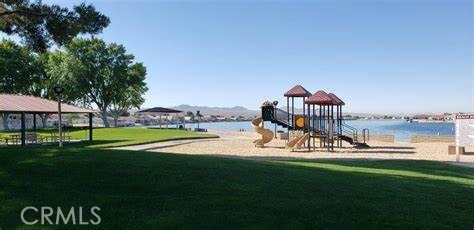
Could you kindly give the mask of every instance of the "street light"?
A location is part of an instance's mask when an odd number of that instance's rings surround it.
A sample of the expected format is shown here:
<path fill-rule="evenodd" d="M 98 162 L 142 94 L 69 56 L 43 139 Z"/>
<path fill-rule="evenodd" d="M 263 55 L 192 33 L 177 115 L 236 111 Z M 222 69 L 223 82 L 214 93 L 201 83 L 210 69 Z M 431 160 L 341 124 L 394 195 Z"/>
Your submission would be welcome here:
<path fill-rule="evenodd" d="M 61 109 L 61 96 L 64 91 L 64 89 L 62 86 L 58 85 L 56 85 L 53 89 L 57 96 L 58 106 L 58 113 L 59 123 L 58 127 L 59 137 L 59 147 L 62 147 L 62 126 Z"/>
<path fill-rule="evenodd" d="M 200 130 L 200 125 L 199 127 L 200 123 L 200 117 L 201 115 L 199 109 L 196 113 L 196 115 L 198 119 L 198 130 Z"/>

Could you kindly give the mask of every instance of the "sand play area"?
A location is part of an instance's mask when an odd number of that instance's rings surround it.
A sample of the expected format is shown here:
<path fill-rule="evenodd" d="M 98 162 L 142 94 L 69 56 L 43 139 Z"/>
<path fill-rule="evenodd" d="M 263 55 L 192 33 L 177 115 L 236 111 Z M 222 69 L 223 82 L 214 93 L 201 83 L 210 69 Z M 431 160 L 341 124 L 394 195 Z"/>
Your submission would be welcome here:
<path fill-rule="evenodd" d="M 211 131 L 209 132 L 219 135 L 220 139 L 215 139 L 205 140 L 168 147 L 154 149 L 149 151 L 176 153 L 210 155 L 231 157 L 254 158 L 262 158 L 277 159 L 282 158 L 293 159 L 291 158 L 306 159 L 341 158 L 360 159 L 404 159 L 429 160 L 455 162 L 455 155 L 448 155 L 448 147 L 449 143 L 417 143 L 395 142 L 394 143 L 374 141 L 369 141 L 370 148 L 357 149 L 348 144 L 339 149 L 336 147 L 334 152 L 328 152 L 323 150 L 308 152 L 306 148 L 293 151 L 285 148 L 285 140 L 274 140 L 267 144 L 262 148 L 256 148 L 252 142 L 254 139 L 258 138 L 258 134 L 251 132 L 235 132 Z M 467 153 L 461 156 L 461 162 L 467 162 L 474 163 L 474 149 L 466 148 Z"/>

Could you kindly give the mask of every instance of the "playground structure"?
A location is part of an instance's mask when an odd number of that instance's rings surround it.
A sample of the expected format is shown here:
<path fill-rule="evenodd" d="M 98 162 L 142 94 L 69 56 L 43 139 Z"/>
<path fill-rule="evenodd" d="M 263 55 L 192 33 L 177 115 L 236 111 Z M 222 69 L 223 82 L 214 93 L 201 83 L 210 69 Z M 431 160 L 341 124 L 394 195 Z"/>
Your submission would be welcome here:
<path fill-rule="evenodd" d="M 369 140 L 369 129 L 362 129 L 362 132 L 355 128 L 346 124 L 343 118 L 342 111 L 342 107 L 346 104 L 340 98 L 333 93 L 327 93 L 321 90 L 312 94 L 300 85 L 296 85 L 283 95 L 287 98 L 287 110 L 285 111 L 276 107 L 275 103 L 265 102 L 261 105 L 262 113 L 262 117 L 254 119 L 252 123 L 256 132 L 262 135 L 262 139 L 255 140 L 256 147 L 262 147 L 273 139 L 273 132 L 263 128 L 263 122 L 268 121 L 287 129 L 289 139 L 286 144 L 286 148 L 292 149 L 298 149 L 305 145 L 309 152 L 318 148 L 333 151 L 335 147 L 341 148 L 344 141 L 355 147 L 369 147 L 366 142 Z M 295 97 L 297 100 L 301 99 L 302 107 L 300 114 L 295 114 Z M 263 132 L 265 132 L 265 138 Z"/>

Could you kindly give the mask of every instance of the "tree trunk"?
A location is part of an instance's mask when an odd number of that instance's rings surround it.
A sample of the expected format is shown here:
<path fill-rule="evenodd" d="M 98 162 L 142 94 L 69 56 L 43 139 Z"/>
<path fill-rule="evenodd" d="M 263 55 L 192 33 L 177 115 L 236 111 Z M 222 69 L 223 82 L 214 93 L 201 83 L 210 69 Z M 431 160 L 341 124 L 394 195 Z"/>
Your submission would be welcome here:
<path fill-rule="evenodd" d="M 102 117 L 104 126 L 108 128 L 109 126 L 110 128 L 110 125 L 108 121 L 107 115 L 108 115 L 107 109 L 105 108 L 106 109 L 102 109 Z"/>
<path fill-rule="evenodd" d="M 9 130 L 8 122 L 8 118 L 9 114 L 7 113 L 3 113 L 2 116 L 4 130 Z"/>
<path fill-rule="evenodd" d="M 118 120 L 119 118 L 118 113 L 116 114 L 114 114 L 114 126 L 117 127 L 118 127 Z"/>
<path fill-rule="evenodd" d="M 48 115 L 46 114 L 42 114 L 40 115 L 39 115 L 41 120 L 42 126 L 42 128 L 46 128 L 47 126 Z"/>

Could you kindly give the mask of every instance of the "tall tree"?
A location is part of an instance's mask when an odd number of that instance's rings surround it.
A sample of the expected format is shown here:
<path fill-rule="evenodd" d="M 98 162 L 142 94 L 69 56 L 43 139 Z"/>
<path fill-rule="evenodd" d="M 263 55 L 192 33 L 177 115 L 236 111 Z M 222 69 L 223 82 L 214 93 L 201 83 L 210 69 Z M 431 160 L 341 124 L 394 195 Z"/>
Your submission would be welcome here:
<path fill-rule="evenodd" d="M 26 0 L 0 0 L 0 31 L 10 35 L 15 34 L 23 38 L 26 44 L 38 52 L 44 52 L 54 42 L 59 45 L 63 45 L 69 42 L 79 34 L 99 34 L 110 22 L 109 18 L 97 11 L 92 5 L 83 3 L 70 9 L 56 5 L 51 5 L 43 4 L 41 0 L 32 1 Z"/>
<path fill-rule="evenodd" d="M 59 82 L 63 82 L 65 89 L 65 95 L 68 101 L 80 101 L 88 103 L 93 103 L 101 112 L 104 125 L 109 128 L 108 114 L 110 107 L 113 103 L 115 109 L 125 108 L 138 105 L 142 103 L 140 97 L 147 89 L 144 80 L 146 73 L 145 67 L 139 63 L 134 63 L 134 56 L 126 53 L 125 48 L 121 45 L 113 43 L 107 44 L 102 40 L 93 38 L 91 39 L 76 39 L 66 46 L 66 51 L 59 51 L 51 57 L 48 65 L 47 72 L 55 79 Z"/>
<path fill-rule="evenodd" d="M 41 68 L 37 61 L 37 56 L 31 52 L 27 47 L 19 45 L 10 40 L 4 39 L 0 41 L 0 93 L 25 94 L 29 94 L 38 89 L 41 75 Z M 2 116 L 4 129 L 8 130 L 8 114 L 3 113 Z"/>
<path fill-rule="evenodd" d="M 135 108 L 139 108 L 144 102 L 143 94 L 148 90 L 144 81 L 146 74 L 146 69 L 142 63 L 136 63 L 131 65 L 126 76 L 125 77 L 124 82 L 115 81 L 121 84 L 116 86 L 125 89 L 115 91 L 109 110 L 114 119 L 114 126 L 117 127 L 118 125 L 118 119 L 121 114 L 127 113 L 129 109 Z"/>

